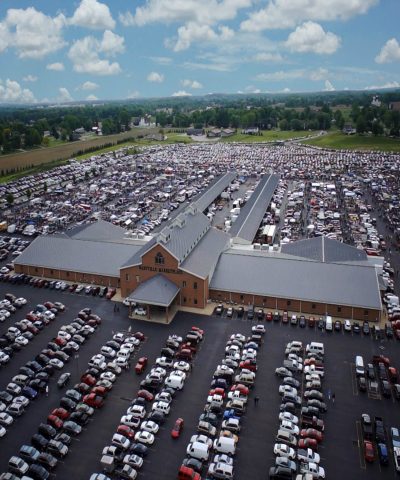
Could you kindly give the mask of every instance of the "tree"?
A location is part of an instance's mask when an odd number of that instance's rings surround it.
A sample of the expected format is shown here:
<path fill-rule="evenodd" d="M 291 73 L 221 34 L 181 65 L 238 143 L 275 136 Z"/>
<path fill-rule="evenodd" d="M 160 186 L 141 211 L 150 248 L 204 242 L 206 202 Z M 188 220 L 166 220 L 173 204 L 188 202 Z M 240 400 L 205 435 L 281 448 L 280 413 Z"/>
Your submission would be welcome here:
<path fill-rule="evenodd" d="M 282 130 L 289 130 L 289 123 L 286 119 L 282 119 L 278 124 L 278 125 L 281 131 Z"/>
<path fill-rule="evenodd" d="M 304 122 L 298 119 L 292 119 L 290 122 L 290 129 L 293 130 L 303 130 L 304 128 Z"/>
<path fill-rule="evenodd" d="M 26 196 L 28 197 L 28 201 L 29 200 L 32 194 L 31 190 L 29 189 L 27 189 L 26 194 Z"/>
<path fill-rule="evenodd" d="M 383 134 L 383 126 L 380 121 L 376 120 L 372 123 L 372 132 L 375 136 Z"/>
<path fill-rule="evenodd" d="M 11 192 L 6 195 L 6 200 L 9 205 L 12 205 L 14 202 L 14 197 L 12 193 Z"/>
<path fill-rule="evenodd" d="M 363 115 L 361 114 L 357 117 L 356 128 L 357 133 L 364 133 L 366 130 L 366 122 Z"/>

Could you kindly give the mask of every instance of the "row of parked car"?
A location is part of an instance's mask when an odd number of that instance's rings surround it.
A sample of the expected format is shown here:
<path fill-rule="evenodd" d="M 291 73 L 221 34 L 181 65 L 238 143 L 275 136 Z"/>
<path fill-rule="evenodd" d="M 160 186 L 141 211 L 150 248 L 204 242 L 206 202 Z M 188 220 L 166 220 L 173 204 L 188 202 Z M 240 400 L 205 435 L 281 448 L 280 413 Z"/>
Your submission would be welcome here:
<path fill-rule="evenodd" d="M 38 432 L 31 438 L 31 445 L 22 446 L 18 455 L 12 457 L 9 462 L 9 471 L 18 474 L 25 474 L 34 479 L 48 479 L 50 473 L 67 454 L 71 444 L 71 438 L 80 434 L 83 428 L 90 420 L 96 408 L 102 407 L 105 398 L 111 389 L 117 377 L 123 371 L 116 364 L 111 362 L 105 366 L 97 362 L 97 357 L 88 362 L 88 368 L 80 378 L 80 382 L 67 390 L 61 399 L 58 407 L 53 409 L 47 417 L 47 423 L 41 423 L 38 428 Z M 70 373 L 64 373 L 59 378 L 57 383 L 59 388 L 63 388 L 70 380 Z M 81 312 L 86 313 L 89 319 L 101 319 L 96 315 L 92 314 L 90 309 L 85 309 Z M 78 318 L 73 323 L 86 323 L 82 319 Z M 71 323 L 70 327 L 75 328 Z"/>
<path fill-rule="evenodd" d="M 143 458 L 147 455 L 149 446 L 153 445 L 157 433 L 171 410 L 173 398 L 177 391 L 181 390 L 192 367 L 188 361 L 162 356 L 157 358 L 149 373 L 141 383 L 141 387 L 127 409 L 125 414 L 120 418 L 120 423 L 112 437 L 111 444 L 103 448 L 101 462 L 104 474 L 96 473 L 92 474 L 91 480 L 102 479 L 107 479 L 107 475 L 116 475 L 120 478 L 129 480 L 137 478 L 138 472 L 143 466 Z M 180 346 L 189 342 L 197 345 L 203 338 L 204 332 L 194 326 L 191 331 L 187 334 L 185 339 L 178 335 L 172 335 L 168 337 L 165 348 L 178 351 Z M 148 362 L 147 357 L 139 357 L 135 366 L 136 373 L 140 375 L 144 372 Z M 171 433 L 173 438 L 178 438 L 183 427 L 183 419 L 178 418 Z"/>
<path fill-rule="evenodd" d="M 278 390 L 282 398 L 279 416 L 279 426 L 274 447 L 275 465 L 269 470 L 269 478 L 274 480 L 287 479 L 293 479 L 296 474 L 296 480 L 317 480 L 325 478 L 325 470 L 320 465 L 320 456 L 317 452 L 319 444 L 323 441 L 324 423 L 320 417 L 327 410 L 322 389 L 324 353 L 324 344 L 312 341 L 305 350 L 301 341 L 291 341 L 286 345 L 283 366 L 276 369 L 276 373 L 282 380 Z M 303 383 L 301 378 L 304 374 Z"/>
<path fill-rule="evenodd" d="M 386 398 L 392 398 L 392 393 L 397 400 L 400 400 L 400 387 L 398 370 L 391 363 L 390 359 L 383 355 L 373 355 L 371 362 L 365 365 L 364 358 L 360 355 L 355 356 L 355 372 L 357 379 L 358 389 L 362 392 L 368 392 L 373 396 L 378 396 L 380 394 Z"/>
<path fill-rule="evenodd" d="M 391 427 L 389 435 L 387 433 L 383 418 L 378 416 L 372 418 L 368 413 L 362 414 L 360 423 L 361 425 L 363 440 L 362 446 L 365 460 L 368 463 L 374 463 L 377 457 L 379 458 L 379 463 L 384 466 L 389 465 L 389 451 L 388 444 L 389 444 L 393 452 L 394 465 L 396 472 L 400 473 L 400 430 L 396 427 Z"/>
<path fill-rule="evenodd" d="M 19 309 L 23 307 L 27 302 L 26 298 L 21 297 L 17 298 L 16 296 L 11 293 L 6 293 L 4 297 L 0 302 L 0 322 L 6 321 L 14 313 Z"/>
<path fill-rule="evenodd" d="M 257 356 L 262 337 L 265 333 L 265 328 L 262 324 L 252 328 L 257 332 L 258 343 L 242 334 L 238 333 L 231 335 L 225 347 L 224 357 L 214 372 L 211 387 L 208 393 L 204 410 L 200 416 L 196 434 L 192 435 L 186 450 L 187 456 L 183 461 L 178 473 L 178 479 L 183 480 L 193 479 L 197 480 L 201 479 L 201 474 L 207 463 L 207 480 L 222 479 L 226 480 L 234 478 L 234 459 L 241 429 L 242 420 L 246 410 L 250 389 L 254 385 L 257 369 Z"/>

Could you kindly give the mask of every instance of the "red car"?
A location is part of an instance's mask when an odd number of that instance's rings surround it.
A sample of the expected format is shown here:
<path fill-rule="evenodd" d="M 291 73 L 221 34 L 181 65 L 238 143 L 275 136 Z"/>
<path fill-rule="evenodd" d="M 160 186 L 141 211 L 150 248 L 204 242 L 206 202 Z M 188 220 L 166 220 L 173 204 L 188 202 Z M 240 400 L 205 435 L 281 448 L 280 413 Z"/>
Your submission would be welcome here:
<path fill-rule="evenodd" d="M 239 391 L 244 395 L 248 395 L 249 393 L 249 388 L 242 384 L 236 384 L 231 387 L 231 391 Z"/>
<path fill-rule="evenodd" d="M 195 331 L 201 334 L 202 335 L 204 335 L 204 330 L 203 330 L 196 326 L 192 326 L 191 329 L 193 331 Z"/>
<path fill-rule="evenodd" d="M 31 312 L 32 313 L 28 313 L 25 317 L 26 319 L 31 321 L 32 322 L 39 320 L 39 317 L 35 314 Z"/>
<path fill-rule="evenodd" d="M 375 458 L 375 454 L 374 447 L 371 441 L 364 440 L 364 457 L 366 461 L 370 463 L 374 462 Z"/>
<path fill-rule="evenodd" d="M 94 393 L 90 393 L 83 398 L 83 402 L 89 406 L 95 408 L 101 408 L 104 404 L 104 398 L 101 396 Z"/>
<path fill-rule="evenodd" d="M 309 429 L 302 429 L 300 432 L 300 437 L 303 438 L 308 438 L 315 439 L 318 443 L 322 442 L 323 438 L 323 436 L 322 432 L 312 428 L 307 428 Z"/>
<path fill-rule="evenodd" d="M 62 347 L 66 345 L 67 343 L 68 342 L 64 339 L 60 337 L 56 337 L 54 341 L 56 344 Z"/>
<path fill-rule="evenodd" d="M 44 303 L 44 306 L 48 309 L 56 308 L 54 304 L 52 302 L 48 301 Z"/>
<path fill-rule="evenodd" d="M 318 446 L 318 442 L 314 439 L 310 438 L 303 438 L 299 440 L 298 447 L 300 449 L 306 449 L 310 448 L 313 450 L 317 450 Z"/>
<path fill-rule="evenodd" d="M 116 432 L 122 435 L 129 439 L 130 439 L 134 438 L 135 432 L 133 429 L 126 425 L 119 425 Z"/>
<path fill-rule="evenodd" d="M 108 393 L 106 388 L 102 386 L 96 386 L 91 390 L 91 394 L 94 394 L 103 397 L 103 398 L 107 396 L 107 392 Z"/>
<path fill-rule="evenodd" d="M 215 395 L 219 395 L 223 398 L 225 398 L 225 393 L 224 389 L 220 388 L 215 388 L 210 390 L 208 395 L 211 396 Z"/>
<path fill-rule="evenodd" d="M 255 361 L 253 360 L 246 360 L 241 362 L 240 361 L 239 368 L 242 369 L 247 369 L 253 372 L 256 372 L 257 370 L 257 365 Z"/>
<path fill-rule="evenodd" d="M 316 321 L 314 316 L 310 316 L 312 317 L 309 317 L 308 321 L 308 325 L 310 328 L 314 328 L 315 326 Z"/>
<path fill-rule="evenodd" d="M 149 402 L 153 401 L 154 397 L 154 395 L 148 391 L 144 389 L 138 390 L 137 397 L 143 398 L 147 401 Z"/>
<path fill-rule="evenodd" d="M 148 362 L 148 358 L 146 357 L 140 357 L 137 362 L 135 366 L 135 370 L 136 374 L 140 374 L 143 373 L 143 372 L 146 367 Z"/>
<path fill-rule="evenodd" d="M 266 320 L 268 321 L 272 321 L 273 319 L 272 311 L 271 313 L 270 311 L 266 313 Z"/>
<path fill-rule="evenodd" d="M 51 412 L 51 415 L 57 416 L 59 418 L 63 420 L 65 420 L 69 417 L 70 413 L 65 409 L 60 407 L 55 409 Z"/>
<path fill-rule="evenodd" d="M 57 429 L 59 429 L 63 427 L 63 422 L 60 418 L 55 415 L 52 415 L 52 414 L 47 417 L 47 423 Z"/>
<path fill-rule="evenodd" d="M 375 364 L 382 363 L 386 366 L 389 367 L 390 365 L 390 360 L 389 358 L 384 356 L 385 355 L 374 355 L 373 358 L 373 363 Z"/>
<path fill-rule="evenodd" d="M 83 374 L 81 378 L 81 382 L 82 382 L 90 386 L 94 386 L 95 385 L 97 381 L 96 378 L 89 374 Z"/>
<path fill-rule="evenodd" d="M 171 434 L 172 438 L 177 438 L 179 437 L 184 426 L 184 421 L 182 418 L 178 418 L 175 422 L 175 423 L 171 431 Z"/>
<path fill-rule="evenodd" d="M 116 289 L 114 288 L 109 288 L 107 294 L 106 293 L 106 297 L 109 301 L 116 293 Z"/>
<path fill-rule="evenodd" d="M 142 332 L 136 332 L 133 336 L 137 339 L 141 341 L 144 341 L 146 337 L 145 336 Z"/>
<path fill-rule="evenodd" d="M 81 393 L 84 394 L 90 393 L 89 392 L 91 388 L 87 383 L 82 382 L 78 384 L 75 387 L 73 387 Z"/>

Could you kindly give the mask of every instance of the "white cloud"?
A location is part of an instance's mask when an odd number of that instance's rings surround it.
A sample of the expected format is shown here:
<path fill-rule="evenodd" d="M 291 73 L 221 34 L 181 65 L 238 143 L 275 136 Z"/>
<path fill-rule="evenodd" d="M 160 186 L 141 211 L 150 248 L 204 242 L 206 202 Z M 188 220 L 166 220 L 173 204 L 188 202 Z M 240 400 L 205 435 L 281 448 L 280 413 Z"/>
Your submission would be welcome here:
<path fill-rule="evenodd" d="M 213 61 L 209 63 L 201 62 L 184 62 L 183 67 L 192 70 L 206 70 L 222 72 L 228 72 L 233 70 L 233 66 L 230 63 L 216 62 Z"/>
<path fill-rule="evenodd" d="M 261 52 L 255 55 L 254 54 L 253 60 L 257 62 L 281 62 L 283 61 L 283 57 L 278 53 L 265 52 Z"/>
<path fill-rule="evenodd" d="M 310 52 L 318 54 L 332 54 L 339 48 L 340 42 L 340 38 L 331 32 L 325 32 L 320 24 L 310 21 L 308 21 L 297 27 L 295 31 L 290 34 L 285 44 L 292 52 L 299 52 L 301 53 Z"/>
<path fill-rule="evenodd" d="M 134 99 L 139 97 L 140 95 L 139 91 L 133 91 L 129 92 L 126 98 L 129 99 Z"/>
<path fill-rule="evenodd" d="M 69 102 L 73 101 L 73 98 L 67 88 L 63 87 L 60 87 L 59 90 L 59 95 L 57 99 L 58 102 L 61 103 Z"/>
<path fill-rule="evenodd" d="M 148 74 L 147 79 L 149 82 L 158 83 L 162 83 L 164 80 L 164 75 L 157 72 L 152 72 Z"/>
<path fill-rule="evenodd" d="M 25 104 L 32 103 L 36 103 L 36 99 L 34 95 L 31 90 L 22 88 L 18 82 L 13 80 L 6 79 L 4 86 L 0 79 L 0 103 L 20 103 Z"/>
<path fill-rule="evenodd" d="M 64 71 L 65 69 L 64 64 L 60 62 L 55 62 L 57 63 L 48 64 L 46 67 L 47 70 L 56 71 Z"/>
<path fill-rule="evenodd" d="M 323 68 L 320 67 L 320 68 L 311 71 L 309 75 L 310 80 L 314 81 L 318 81 L 326 79 L 329 74 L 329 72 L 327 69 Z"/>
<path fill-rule="evenodd" d="M 89 95 L 86 99 L 88 101 L 95 101 L 99 99 L 94 95 L 93 94 Z"/>
<path fill-rule="evenodd" d="M 188 92 L 187 92 L 184 90 L 180 90 L 176 92 L 175 92 L 170 96 L 175 97 L 193 96 L 192 95 L 192 94 Z"/>
<path fill-rule="evenodd" d="M 388 88 L 400 88 L 400 83 L 396 81 L 390 81 L 392 82 L 387 82 L 384 84 L 380 85 L 376 85 L 368 86 L 363 89 L 367 90 L 376 90 Z"/>
<path fill-rule="evenodd" d="M 62 36 L 62 31 L 66 23 L 66 19 L 64 15 L 60 14 L 55 17 L 48 16 L 32 7 L 25 9 L 8 9 L 5 18 L 0 24 L 0 52 L 8 48 L 13 48 L 17 51 L 18 57 L 22 59 L 26 58 L 39 59 L 64 47 L 66 44 Z"/>
<path fill-rule="evenodd" d="M 28 82 L 36 82 L 38 79 L 38 77 L 30 74 L 26 75 L 28 76 L 23 77 L 23 81 Z"/>
<path fill-rule="evenodd" d="M 124 47 L 124 38 L 106 30 L 103 35 L 101 42 L 92 36 L 88 36 L 74 42 L 69 51 L 68 56 L 72 62 L 74 71 L 81 73 L 87 73 L 95 75 L 115 75 L 120 73 L 121 69 L 119 63 L 100 58 L 101 53 L 107 56 L 112 56 L 123 51 Z"/>
<path fill-rule="evenodd" d="M 283 71 L 283 70 L 272 72 L 258 74 L 254 79 L 261 81 L 281 81 L 298 79 L 303 78 L 308 79 L 312 81 L 316 81 L 327 80 L 327 76 L 329 75 L 329 71 L 323 68 L 319 68 L 314 70 L 300 69 L 291 70 Z"/>
<path fill-rule="evenodd" d="M 135 14 L 128 12 L 119 16 L 121 22 L 126 26 L 132 25 L 139 26 L 143 26 L 150 23 L 195 22 L 201 24 L 211 25 L 224 20 L 232 20 L 236 17 L 238 10 L 252 6 L 253 0 L 202 0 L 200 6 L 198 0 L 147 0 L 145 5 L 136 8 Z"/>
<path fill-rule="evenodd" d="M 158 64 L 163 65 L 170 65 L 172 62 L 172 58 L 168 57 L 159 56 L 157 57 L 149 57 L 152 61 Z"/>
<path fill-rule="evenodd" d="M 99 86 L 97 83 L 89 81 L 87 81 L 78 87 L 76 88 L 79 90 L 89 91 L 90 90 L 94 90 L 100 87 Z"/>
<path fill-rule="evenodd" d="M 400 45 L 397 39 L 393 38 L 388 40 L 381 50 L 379 54 L 375 58 L 375 62 L 380 63 L 378 64 L 388 63 L 396 61 L 400 61 Z"/>
<path fill-rule="evenodd" d="M 182 86 L 188 88 L 195 89 L 199 89 L 203 88 L 203 85 L 199 82 L 195 80 L 185 79 L 181 81 Z"/>
<path fill-rule="evenodd" d="M 325 86 L 324 90 L 327 91 L 331 92 L 336 90 L 332 83 L 328 80 L 325 80 Z"/>
<path fill-rule="evenodd" d="M 188 23 L 178 28 L 177 34 L 177 38 L 171 39 L 167 39 L 165 42 L 165 46 L 172 49 L 177 52 L 188 49 L 193 42 L 201 42 L 202 46 L 205 43 L 215 43 L 229 41 L 234 35 L 234 31 L 225 26 L 218 27 L 218 32 L 208 25 L 194 22 L 188 22 Z"/>
<path fill-rule="evenodd" d="M 257 94 L 261 93 L 261 91 L 260 89 L 253 86 L 254 85 L 250 85 L 246 87 L 245 86 L 245 91 L 249 93 Z"/>
<path fill-rule="evenodd" d="M 70 24 L 91 29 L 114 29 L 116 24 L 107 5 L 96 0 L 81 0 L 81 3 L 75 11 L 72 18 L 68 19 Z"/>
<path fill-rule="evenodd" d="M 292 28 L 301 22 L 307 20 L 319 21 L 346 20 L 356 15 L 364 14 L 373 6 L 379 3 L 379 0 L 269 0 L 268 4 L 263 8 L 250 13 L 249 18 L 241 23 L 241 29 L 252 32 L 270 29 Z"/>

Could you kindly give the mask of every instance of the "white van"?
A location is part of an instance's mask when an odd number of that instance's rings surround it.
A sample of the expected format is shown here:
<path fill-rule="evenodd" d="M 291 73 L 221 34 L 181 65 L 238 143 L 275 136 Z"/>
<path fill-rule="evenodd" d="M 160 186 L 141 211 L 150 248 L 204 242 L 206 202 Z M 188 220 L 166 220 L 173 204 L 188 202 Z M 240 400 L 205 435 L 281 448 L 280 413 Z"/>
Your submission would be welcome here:
<path fill-rule="evenodd" d="M 204 462 L 208 461 L 209 455 L 209 446 L 206 444 L 198 442 L 189 443 L 186 452 L 190 457 L 197 459 L 203 462 Z"/>
<path fill-rule="evenodd" d="M 311 343 L 307 345 L 306 349 L 307 353 L 318 353 L 322 355 L 324 355 L 324 344 L 319 342 L 311 342 Z"/>
<path fill-rule="evenodd" d="M 356 356 L 355 361 L 356 375 L 359 376 L 363 376 L 365 373 L 364 361 L 362 356 Z"/>
<path fill-rule="evenodd" d="M 170 375 L 166 378 L 165 382 L 165 386 L 172 388 L 175 390 L 182 390 L 184 385 L 184 380 L 182 377 L 175 375 Z"/>
<path fill-rule="evenodd" d="M 333 321 L 331 316 L 326 316 L 325 330 L 330 332 L 333 331 Z"/>
<path fill-rule="evenodd" d="M 215 439 L 213 444 L 213 448 L 216 453 L 222 454 L 226 454 L 230 456 L 232 456 L 235 454 L 236 448 L 235 440 L 232 438 L 222 437 L 222 436 L 217 439 Z"/>

